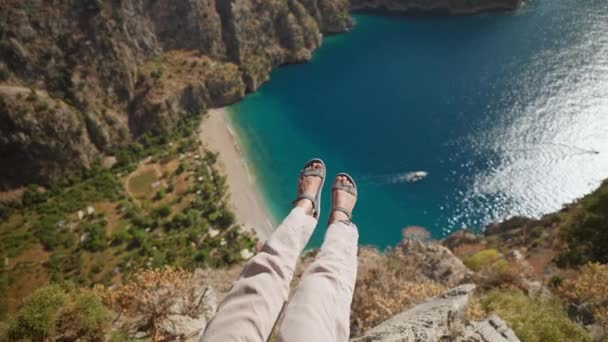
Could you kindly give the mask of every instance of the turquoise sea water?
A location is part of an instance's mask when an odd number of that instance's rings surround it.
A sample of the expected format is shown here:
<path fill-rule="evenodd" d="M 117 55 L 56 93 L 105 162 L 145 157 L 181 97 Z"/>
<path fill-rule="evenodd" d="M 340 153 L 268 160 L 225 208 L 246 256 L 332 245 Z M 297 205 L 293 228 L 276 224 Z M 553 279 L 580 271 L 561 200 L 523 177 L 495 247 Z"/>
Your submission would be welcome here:
<path fill-rule="evenodd" d="M 362 243 L 384 247 L 400 241 L 402 228 L 413 225 L 427 227 L 436 239 L 462 227 L 481 229 L 490 222 L 514 215 L 541 216 L 593 190 L 608 174 L 608 0 L 535 0 L 516 13 L 487 14 L 469 17 L 355 15 L 356 27 L 349 33 L 327 38 L 310 63 L 281 68 L 271 74 L 271 81 L 233 107 L 231 116 L 269 208 L 278 222 L 287 213 L 295 193 L 295 183 L 299 168 L 310 158 L 317 156 L 326 160 L 330 175 L 345 170 L 354 176 L 360 187 L 360 198 L 354 221 L 358 224 Z M 428 171 L 428 177 L 415 183 L 405 181 L 407 172 Z M 330 196 L 328 180 L 324 197 L 322 222 L 326 220 Z M 321 245 L 324 230 L 321 224 L 311 242 L 311 246 Z"/>

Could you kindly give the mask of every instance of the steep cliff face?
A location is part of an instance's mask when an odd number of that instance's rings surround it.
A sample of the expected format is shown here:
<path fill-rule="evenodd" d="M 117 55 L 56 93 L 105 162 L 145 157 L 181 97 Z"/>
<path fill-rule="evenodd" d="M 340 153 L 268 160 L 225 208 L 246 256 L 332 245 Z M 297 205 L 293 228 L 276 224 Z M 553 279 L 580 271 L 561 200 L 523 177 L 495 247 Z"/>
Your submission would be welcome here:
<path fill-rule="evenodd" d="M 0 111 L 0 163 L 14 165 L 14 169 L 0 168 L 1 189 L 34 181 L 41 182 L 86 167 L 111 145 L 127 143 L 137 136 L 151 130 L 157 132 L 169 129 L 184 115 L 209 107 L 229 104 L 241 98 L 246 90 L 253 91 L 265 80 L 272 69 L 282 64 L 306 61 L 320 44 L 323 32 L 342 32 L 351 26 L 347 0 L 186 0 L 182 1 L 160 0 L 8 0 L 0 3 L 0 79 L 2 104 Z M 62 110 L 50 110 L 46 116 L 30 108 L 31 104 L 6 90 L 18 87 L 27 93 L 30 89 L 61 105 Z"/>
<path fill-rule="evenodd" d="M 351 0 L 351 8 L 354 10 L 385 10 L 393 12 L 428 11 L 446 11 L 451 14 L 456 15 L 464 15 L 490 11 L 513 10 L 518 8 L 521 4 L 523 0 Z"/>

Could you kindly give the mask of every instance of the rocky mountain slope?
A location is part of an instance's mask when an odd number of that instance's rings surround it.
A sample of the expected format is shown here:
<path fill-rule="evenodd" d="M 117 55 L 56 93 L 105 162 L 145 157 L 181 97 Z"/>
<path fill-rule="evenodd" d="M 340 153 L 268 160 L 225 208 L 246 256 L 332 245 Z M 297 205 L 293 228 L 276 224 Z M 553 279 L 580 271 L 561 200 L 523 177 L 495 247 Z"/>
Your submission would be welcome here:
<path fill-rule="evenodd" d="M 353 23 L 348 13 L 349 9 L 385 9 L 401 11 L 445 9 L 458 14 L 515 8 L 520 0 L 439 0 L 433 1 L 403 0 L 330 0 L 189 0 L 176 2 L 168 0 L 8 0 L 0 2 L 0 162 L 8 167 L 0 168 L 0 190 L 34 182 L 44 183 L 91 165 L 98 158 L 114 146 L 128 143 L 144 134 L 156 134 L 170 130 L 180 118 L 208 107 L 222 106 L 239 100 L 246 92 L 255 90 L 266 80 L 272 69 L 283 64 L 305 62 L 321 43 L 322 35 L 346 31 Z"/>
<path fill-rule="evenodd" d="M 347 13 L 348 3 L 344 0 L 301 1 L 193 0 L 179 2 L 143 0 L 113 1 L 92 0 L 80 1 L 9 0 L 0 3 L 0 82 L 0 159 L 3 165 L 12 165 L 0 170 L 0 185 L 4 188 L 33 181 L 42 182 L 80 166 L 88 167 L 97 156 L 114 144 L 125 143 L 146 132 L 157 133 L 171 129 L 179 119 L 189 113 L 234 102 L 266 80 L 271 69 L 282 64 L 306 61 L 320 44 L 322 32 L 340 32 L 350 27 L 351 21 Z"/>

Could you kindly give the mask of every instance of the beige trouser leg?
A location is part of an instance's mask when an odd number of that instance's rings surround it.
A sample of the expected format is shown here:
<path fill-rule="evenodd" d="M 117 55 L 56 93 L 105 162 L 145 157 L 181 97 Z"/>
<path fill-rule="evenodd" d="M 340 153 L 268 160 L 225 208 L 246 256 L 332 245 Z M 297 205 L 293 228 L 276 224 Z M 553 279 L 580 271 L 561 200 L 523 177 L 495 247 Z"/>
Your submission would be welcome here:
<path fill-rule="evenodd" d="M 238 341 L 265 342 L 268 338 L 282 308 L 288 297 L 290 285 L 297 260 L 308 241 L 317 222 L 314 218 L 305 214 L 303 209 L 296 207 L 292 211 L 266 242 L 258 254 L 248 262 L 238 279 L 220 306 L 216 315 L 209 323 L 202 338 L 203 342 L 225 342 Z"/>
<path fill-rule="evenodd" d="M 358 233 L 356 226 L 341 222 L 333 224 L 328 228 L 323 245 L 316 260 L 306 271 L 299 286 L 286 308 L 284 318 L 279 331 L 279 342 L 347 342 L 350 334 L 350 311 L 357 271 L 357 255 Z"/>

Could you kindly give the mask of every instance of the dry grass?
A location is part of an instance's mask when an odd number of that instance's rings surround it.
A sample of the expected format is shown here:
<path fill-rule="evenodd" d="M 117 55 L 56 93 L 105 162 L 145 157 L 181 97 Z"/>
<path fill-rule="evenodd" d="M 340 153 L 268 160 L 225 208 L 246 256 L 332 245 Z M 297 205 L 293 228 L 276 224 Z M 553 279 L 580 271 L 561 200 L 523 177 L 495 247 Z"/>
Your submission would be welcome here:
<path fill-rule="evenodd" d="M 131 176 L 128 181 L 128 189 L 130 193 L 134 196 L 139 198 L 146 197 L 150 197 L 153 192 L 152 184 L 157 180 L 158 176 L 156 170 L 152 167 L 145 166 L 145 168 Z"/>
<path fill-rule="evenodd" d="M 573 279 L 565 280 L 558 289 L 558 292 L 567 299 L 578 304 L 585 304 L 590 305 L 592 309 L 597 322 L 601 324 L 605 329 L 608 329 L 608 264 L 590 263 L 582 267 L 579 277 Z"/>
<path fill-rule="evenodd" d="M 420 280 L 415 269 L 404 263 L 400 263 L 397 256 L 389 254 L 382 258 L 374 258 L 375 262 L 359 269 L 355 292 L 352 305 L 351 318 L 351 334 L 357 336 L 407 308 L 445 291 L 445 287 L 437 283 L 426 280 Z"/>
<path fill-rule="evenodd" d="M 129 330 L 134 327 L 143 327 L 149 329 L 152 341 L 165 341 L 166 337 L 161 325 L 162 321 L 172 314 L 180 314 L 195 317 L 207 308 L 205 300 L 207 296 L 206 292 L 201 293 L 199 290 L 203 287 L 194 273 L 173 267 L 166 267 L 161 269 L 151 270 L 145 270 L 136 274 L 131 282 L 115 288 L 109 289 L 99 286 L 94 289 L 106 305 L 123 316 L 122 330 Z"/>
<path fill-rule="evenodd" d="M 467 309 L 465 313 L 465 319 L 472 321 L 479 321 L 485 319 L 487 316 L 487 312 L 482 308 L 481 302 L 479 298 L 473 295 L 470 300 Z"/>

